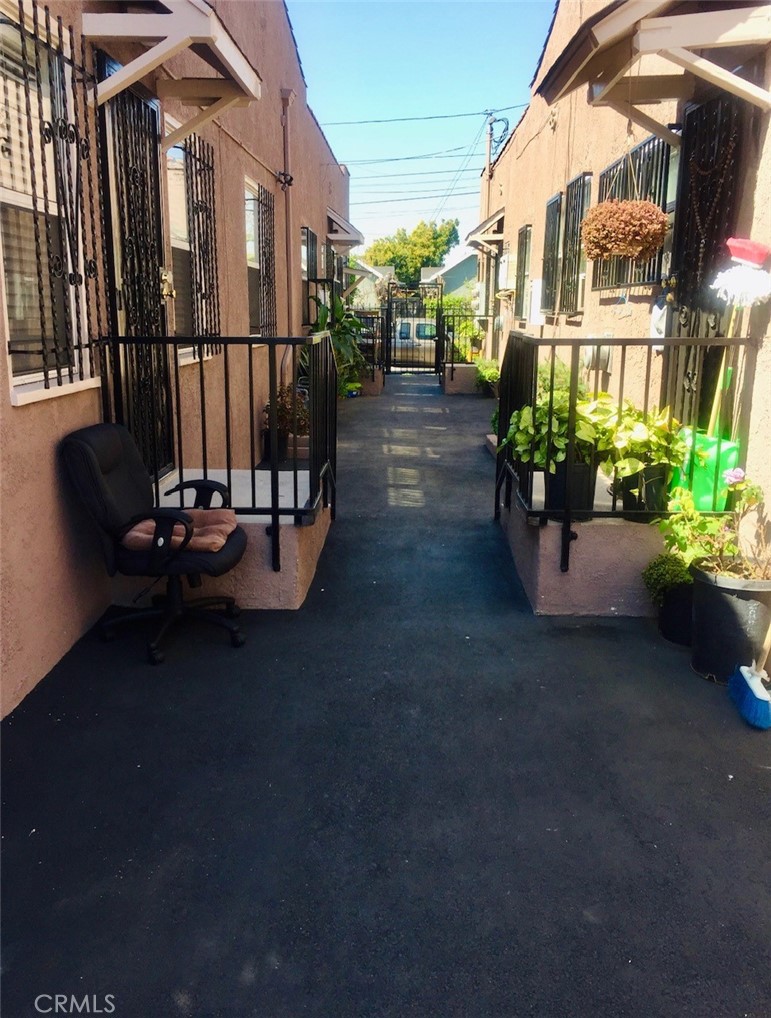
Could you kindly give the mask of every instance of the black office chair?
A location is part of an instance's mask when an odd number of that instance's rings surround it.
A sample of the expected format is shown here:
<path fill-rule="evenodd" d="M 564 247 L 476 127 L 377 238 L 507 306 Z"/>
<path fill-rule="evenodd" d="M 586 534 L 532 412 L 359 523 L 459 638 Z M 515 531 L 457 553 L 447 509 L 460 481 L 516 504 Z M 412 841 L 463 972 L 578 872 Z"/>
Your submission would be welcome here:
<path fill-rule="evenodd" d="M 134 576 L 167 577 L 166 595 L 155 606 L 102 622 L 101 631 L 104 639 L 111 639 L 116 628 L 124 623 L 153 618 L 162 620 L 158 633 L 148 644 L 148 659 L 155 665 L 165 659 L 159 645 L 170 627 L 180 618 L 190 616 L 228 629 L 233 647 L 241 647 L 246 640 L 233 620 L 240 613 L 233 597 L 218 596 L 183 601 L 182 577 L 187 576 L 191 587 L 201 586 L 201 575 L 220 576 L 231 570 L 242 559 L 246 546 L 246 534 L 240 526 L 230 533 L 223 547 L 217 552 L 190 551 L 187 546 L 193 534 L 192 518 L 182 509 L 154 508 L 153 485 L 133 438 L 125 427 L 115 424 L 98 424 L 78 430 L 62 439 L 61 450 L 68 474 L 80 498 L 99 529 L 108 573 Z M 165 494 L 194 488 L 196 508 L 209 509 L 214 493 L 221 495 L 223 507 L 229 507 L 229 492 L 225 485 L 205 478 L 179 484 Z M 150 549 L 138 551 L 125 548 L 121 540 L 132 527 L 142 520 L 154 520 L 155 526 Z M 185 532 L 180 545 L 172 547 L 173 532 L 176 524 L 182 524 Z M 224 606 L 225 613 L 209 610 L 216 606 Z"/>

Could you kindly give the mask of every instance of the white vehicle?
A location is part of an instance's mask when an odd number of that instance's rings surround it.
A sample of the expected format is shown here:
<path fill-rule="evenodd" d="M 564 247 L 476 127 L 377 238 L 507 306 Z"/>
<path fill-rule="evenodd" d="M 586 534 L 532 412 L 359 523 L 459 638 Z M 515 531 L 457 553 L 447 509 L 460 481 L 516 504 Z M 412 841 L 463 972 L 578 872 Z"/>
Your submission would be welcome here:
<path fill-rule="evenodd" d="M 436 359 L 436 349 L 437 331 L 435 318 L 397 318 L 394 323 L 392 342 L 392 362 L 402 366 L 433 367 Z"/>

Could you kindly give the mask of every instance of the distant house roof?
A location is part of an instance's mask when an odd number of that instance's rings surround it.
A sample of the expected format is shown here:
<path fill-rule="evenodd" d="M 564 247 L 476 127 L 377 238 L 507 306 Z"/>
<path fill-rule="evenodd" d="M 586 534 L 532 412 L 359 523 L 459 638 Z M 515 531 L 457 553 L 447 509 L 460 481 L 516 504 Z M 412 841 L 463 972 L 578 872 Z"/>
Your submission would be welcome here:
<path fill-rule="evenodd" d="M 476 272 L 477 256 L 474 254 L 468 254 L 447 265 L 440 267 L 428 267 L 421 269 L 421 282 L 433 282 L 439 277 L 457 269 L 467 263 L 470 271 Z"/>
<path fill-rule="evenodd" d="M 354 256 L 355 267 L 360 271 L 379 279 L 393 278 L 395 275 L 395 266 L 371 266 L 362 259 L 358 257 Z"/>

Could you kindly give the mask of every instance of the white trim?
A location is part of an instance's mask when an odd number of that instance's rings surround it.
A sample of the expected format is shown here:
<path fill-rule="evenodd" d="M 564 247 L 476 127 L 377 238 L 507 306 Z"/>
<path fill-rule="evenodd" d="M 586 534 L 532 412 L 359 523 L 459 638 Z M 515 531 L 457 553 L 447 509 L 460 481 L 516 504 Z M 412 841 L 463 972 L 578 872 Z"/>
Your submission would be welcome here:
<path fill-rule="evenodd" d="M 602 106 L 612 109 L 623 117 L 627 118 L 663 140 L 676 149 L 681 146 L 681 137 L 673 131 L 636 107 L 621 99 L 607 99 L 598 103 L 592 102 L 590 93 L 589 99 L 592 106 Z"/>
<path fill-rule="evenodd" d="M 141 12 L 128 13 L 100 12 L 87 12 L 82 15 L 82 35 L 93 42 L 128 40 L 154 44 L 98 86 L 98 101 L 101 105 L 124 89 L 135 83 L 176 54 L 195 45 L 206 45 L 240 89 L 240 97 L 248 102 L 261 98 L 261 84 L 259 76 L 227 31 L 213 9 L 194 0 L 163 0 L 168 14 Z"/>
<path fill-rule="evenodd" d="M 363 244 L 364 237 L 342 214 L 327 206 L 327 215 L 332 224 L 332 228 L 328 230 L 327 239 L 330 243 L 339 247 L 352 247 Z"/>
<path fill-rule="evenodd" d="M 681 47 L 660 52 L 662 56 L 695 75 L 752 104 L 766 111 L 771 109 L 771 92 L 759 87 L 705 58 L 700 57 Z"/>
<path fill-rule="evenodd" d="M 89 379 L 76 379 L 72 381 L 63 381 L 61 385 L 53 384 L 46 389 L 41 381 L 30 382 L 14 385 L 10 393 L 10 401 L 13 406 L 22 406 L 101 387 L 101 377 L 97 376 Z"/>
<path fill-rule="evenodd" d="M 764 45 L 771 41 L 771 3 L 760 7 L 744 8 L 734 8 L 657 18 L 647 18 L 640 22 L 633 42 L 638 53 L 651 53 L 683 46 L 688 49 L 705 49 L 729 46 Z"/>

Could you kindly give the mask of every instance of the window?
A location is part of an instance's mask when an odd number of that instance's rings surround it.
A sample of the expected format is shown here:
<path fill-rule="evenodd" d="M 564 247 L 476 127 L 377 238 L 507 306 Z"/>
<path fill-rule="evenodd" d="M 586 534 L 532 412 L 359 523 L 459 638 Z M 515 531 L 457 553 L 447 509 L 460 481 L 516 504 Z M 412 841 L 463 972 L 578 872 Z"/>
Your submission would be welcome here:
<path fill-rule="evenodd" d="M 249 329 L 249 334 L 268 337 L 276 335 L 275 261 L 274 206 L 274 196 L 265 188 L 257 184 L 247 184 L 245 191 L 245 227 Z"/>
<path fill-rule="evenodd" d="M 581 243 L 581 224 L 590 203 L 591 183 L 591 174 L 585 172 L 567 183 L 565 201 L 565 217 L 560 310 L 567 314 L 574 314 L 582 310 L 584 302 L 586 260 Z"/>
<path fill-rule="evenodd" d="M 184 337 L 193 336 L 191 264 L 186 192 L 186 153 L 183 145 L 177 145 L 168 150 L 166 157 L 167 183 L 169 210 L 169 227 L 172 256 L 172 271 L 175 293 L 174 305 L 175 335 Z"/>
<path fill-rule="evenodd" d="M 532 226 L 528 225 L 521 227 L 518 233 L 517 260 L 515 289 L 514 312 L 515 317 L 521 320 L 529 318 L 530 308 L 530 296 L 529 292 L 530 278 L 530 261 Z"/>
<path fill-rule="evenodd" d="M 435 340 L 437 335 L 436 327 L 433 323 L 416 323 L 416 338 L 424 340 Z"/>
<path fill-rule="evenodd" d="M 302 289 L 302 325 L 312 325 L 317 319 L 316 307 L 311 303 L 311 296 L 317 295 L 316 281 L 318 276 L 318 247 L 316 234 L 305 225 L 301 230 L 301 267 Z M 313 293 L 310 291 L 313 284 Z"/>
<path fill-rule="evenodd" d="M 411 323 L 404 321 L 400 323 L 399 330 L 399 340 L 409 340 L 411 335 Z"/>
<path fill-rule="evenodd" d="M 3 108 L 0 114 L 0 242 L 8 331 L 8 350 L 14 382 L 45 389 L 93 376 L 90 336 L 102 331 L 103 296 L 96 291 L 99 196 L 95 188 L 95 119 L 88 106 L 86 91 L 93 83 L 93 75 L 77 65 L 57 47 L 64 43 L 38 40 L 14 23 L 0 22 L 0 70 L 3 92 Z"/>
<path fill-rule="evenodd" d="M 554 313 L 557 307 L 560 273 L 560 255 L 562 196 L 561 192 L 547 202 L 544 244 L 541 303 L 541 311 L 548 313 Z"/>
<path fill-rule="evenodd" d="M 655 136 L 647 139 L 602 172 L 599 179 L 598 202 L 615 198 L 621 200 L 632 199 L 649 200 L 667 210 L 669 190 L 668 183 L 670 160 L 670 145 Z M 661 273 L 662 253 L 658 252 L 649 262 L 642 263 L 618 256 L 605 260 L 598 260 L 593 263 L 592 289 L 607 289 L 622 286 L 646 285 L 659 282 Z"/>

